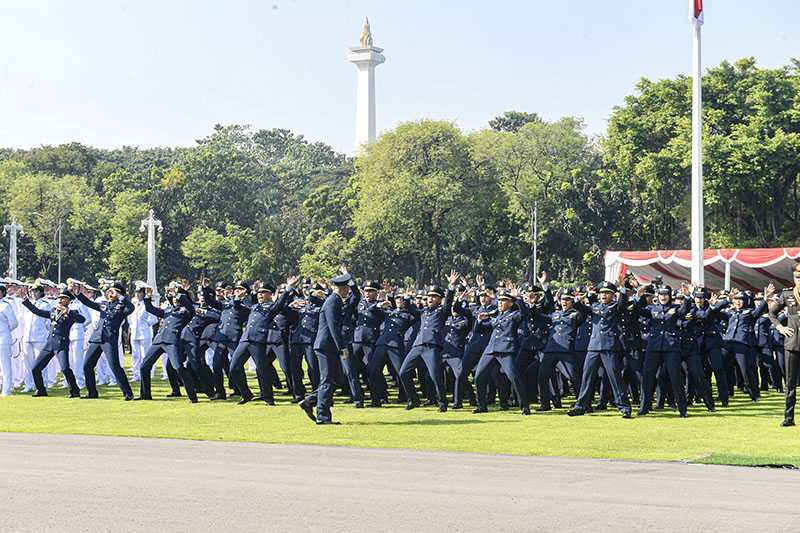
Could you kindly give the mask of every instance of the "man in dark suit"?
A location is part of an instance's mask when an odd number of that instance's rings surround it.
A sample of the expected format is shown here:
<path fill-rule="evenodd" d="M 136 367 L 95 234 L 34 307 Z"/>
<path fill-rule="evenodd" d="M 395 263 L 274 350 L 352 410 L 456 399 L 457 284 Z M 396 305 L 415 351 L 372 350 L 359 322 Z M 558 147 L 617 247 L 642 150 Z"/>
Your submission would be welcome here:
<path fill-rule="evenodd" d="M 47 395 L 42 373 L 52 358 L 57 357 L 70 391 L 69 398 L 76 398 L 80 396 L 80 392 L 74 374 L 69 364 L 69 335 L 71 326 L 76 323 L 83 323 L 86 318 L 77 311 L 68 308 L 73 296 L 69 291 L 64 290 L 58 295 L 56 305 L 53 309 L 48 311 L 37 308 L 29 299 L 25 299 L 21 302 L 28 310 L 40 317 L 51 319 L 51 331 L 46 344 L 37 357 L 32 369 L 33 379 L 37 390 L 32 396 L 39 397 Z"/>
<path fill-rule="evenodd" d="M 222 300 L 216 297 L 208 302 L 210 306 L 220 311 L 220 319 L 213 340 L 212 346 L 213 350 L 212 370 L 215 393 L 210 400 L 215 401 L 228 399 L 224 383 L 225 372 L 229 372 L 229 358 L 238 345 L 243 326 L 249 317 L 249 302 L 244 301 L 249 298 L 250 287 L 244 282 L 237 282 L 232 291 L 223 284 Z"/>
<path fill-rule="evenodd" d="M 333 424 L 331 409 L 336 375 L 340 357 L 347 360 L 351 355 L 342 333 L 343 315 L 346 301 L 355 285 L 352 275 L 345 273 L 330 280 L 334 289 L 323 304 L 319 316 L 318 327 L 313 347 L 317 358 L 320 375 L 319 387 L 298 404 L 310 419 L 320 425 Z M 316 405 L 316 418 L 313 410 Z"/>
<path fill-rule="evenodd" d="M 75 283 L 69 290 L 77 296 L 78 300 L 86 306 L 100 313 L 100 321 L 90 339 L 83 368 L 87 390 L 86 398 L 95 399 L 99 397 L 96 385 L 95 367 L 101 355 L 105 356 L 107 362 L 113 373 L 126 401 L 133 400 L 133 394 L 128 381 L 127 376 L 119 361 L 119 333 L 121 325 L 134 310 L 134 306 L 126 296 L 125 288 L 119 283 L 114 283 L 105 290 L 106 301 L 102 302 L 92 301 L 80 292 L 80 287 Z"/>

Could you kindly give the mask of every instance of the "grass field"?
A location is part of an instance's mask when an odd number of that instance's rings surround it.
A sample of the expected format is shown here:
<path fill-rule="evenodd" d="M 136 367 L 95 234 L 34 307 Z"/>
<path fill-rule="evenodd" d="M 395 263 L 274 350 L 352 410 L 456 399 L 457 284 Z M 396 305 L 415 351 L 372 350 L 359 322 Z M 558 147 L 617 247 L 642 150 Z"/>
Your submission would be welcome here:
<path fill-rule="evenodd" d="M 237 407 L 234 401 L 212 403 L 202 398 L 199 404 L 191 404 L 184 398 L 164 398 L 169 389 L 165 382 L 155 379 L 152 402 L 123 402 L 117 387 L 101 387 L 99 400 L 66 399 L 64 390 L 51 390 L 48 398 L 33 398 L 26 394 L 0 398 L 0 431 L 104 435 L 190 439 L 459 451 L 505 454 L 610 458 L 751 465 L 764 464 L 789 464 L 800 466 L 800 428 L 781 428 L 783 396 L 775 392 L 767 392 L 761 402 L 754 404 L 740 391 L 732 400 L 730 407 L 708 414 L 703 407 L 690 408 L 690 418 L 680 419 L 675 411 L 655 412 L 645 417 L 623 420 L 615 410 L 573 418 L 566 416 L 566 409 L 524 417 L 513 411 L 494 411 L 476 416 L 468 409 L 438 413 L 434 407 L 406 411 L 399 404 L 377 409 L 356 409 L 337 400 L 333 417 L 343 425 L 321 427 L 313 425 L 282 391 L 276 391 L 277 406 L 271 407 L 260 401 Z"/>

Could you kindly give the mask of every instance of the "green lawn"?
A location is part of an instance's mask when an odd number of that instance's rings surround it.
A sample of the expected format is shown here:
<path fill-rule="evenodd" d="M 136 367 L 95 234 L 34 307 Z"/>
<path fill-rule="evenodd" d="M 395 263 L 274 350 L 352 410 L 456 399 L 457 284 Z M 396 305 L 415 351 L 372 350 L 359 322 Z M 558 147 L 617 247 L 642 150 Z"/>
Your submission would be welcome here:
<path fill-rule="evenodd" d="M 408 412 L 398 405 L 375 409 L 356 409 L 337 400 L 333 417 L 343 425 L 317 427 L 283 394 L 277 394 L 278 406 L 271 407 L 257 401 L 240 407 L 233 401 L 212 403 L 204 399 L 192 406 L 185 398 L 167 399 L 168 386 L 155 379 L 153 393 L 156 400 L 149 402 L 123 402 L 117 388 L 101 387 L 99 400 L 67 399 L 61 389 L 50 391 L 51 397 L 36 399 L 22 393 L 0 399 L 0 431 L 106 435 L 213 440 L 460 451 L 488 453 L 678 461 L 731 464 L 759 464 L 774 463 L 800 465 L 800 428 L 781 428 L 783 396 L 774 392 L 767 393 L 759 404 L 752 404 L 743 393 L 737 393 L 729 408 L 710 414 L 700 407 L 691 408 L 689 419 L 680 419 L 674 411 L 655 412 L 645 417 L 625 421 L 614 410 L 575 418 L 567 417 L 565 409 L 524 417 L 512 411 L 473 415 L 469 409 L 439 413 L 433 408 L 421 408 Z"/>

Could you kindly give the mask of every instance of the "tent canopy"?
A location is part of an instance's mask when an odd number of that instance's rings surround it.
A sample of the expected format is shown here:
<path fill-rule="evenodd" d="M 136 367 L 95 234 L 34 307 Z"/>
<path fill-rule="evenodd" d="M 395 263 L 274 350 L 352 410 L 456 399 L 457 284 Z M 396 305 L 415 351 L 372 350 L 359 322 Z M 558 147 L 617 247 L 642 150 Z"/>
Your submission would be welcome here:
<path fill-rule="evenodd" d="M 717 290 L 734 287 L 745 290 L 759 291 L 771 282 L 777 287 L 793 287 L 791 271 L 795 264 L 800 261 L 800 248 L 759 248 L 757 249 L 705 249 L 704 254 L 704 270 L 705 286 Z M 691 252 L 687 250 L 659 250 L 655 251 L 605 251 L 605 279 L 614 282 L 621 273 L 632 272 L 641 282 L 648 282 L 661 275 L 665 283 L 676 286 L 691 279 Z"/>

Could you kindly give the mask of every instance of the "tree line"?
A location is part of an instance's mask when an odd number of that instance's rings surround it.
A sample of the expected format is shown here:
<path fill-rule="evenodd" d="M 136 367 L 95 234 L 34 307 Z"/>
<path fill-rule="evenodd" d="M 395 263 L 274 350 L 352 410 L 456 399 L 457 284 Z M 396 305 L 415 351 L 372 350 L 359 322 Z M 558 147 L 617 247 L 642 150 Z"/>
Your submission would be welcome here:
<path fill-rule="evenodd" d="M 128 281 L 145 277 L 146 251 L 140 224 L 152 207 L 165 228 L 158 238 L 158 278 L 191 277 L 281 279 L 298 270 L 307 277 L 329 277 L 343 262 L 365 278 L 420 284 L 439 279 L 452 267 L 466 273 L 488 273 L 499 278 L 532 279 L 532 218 L 534 205 L 538 214 L 539 268 L 564 281 L 601 278 L 604 249 L 670 249 L 689 248 L 691 136 L 691 78 L 679 76 L 657 81 L 643 79 L 611 114 L 606 133 L 590 139 L 581 120 L 570 116 L 548 122 L 532 112 L 509 111 L 489 121 L 485 129 L 464 132 L 450 122 L 426 120 L 401 124 L 353 158 L 285 129 L 255 129 L 241 125 L 219 126 L 192 147 L 104 150 L 75 143 L 22 150 L 0 149 L 0 215 L 5 224 L 13 214 L 25 228 L 18 247 L 19 272 L 24 276 L 56 278 L 58 231 L 61 227 L 63 273 L 91 280 L 104 275 Z M 709 69 L 703 78 L 706 241 L 708 247 L 798 246 L 800 212 L 797 177 L 800 170 L 800 61 L 776 68 L 759 68 L 751 57 Z M 5 238 L 0 259 L 7 265 L 8 242 Z"/>

